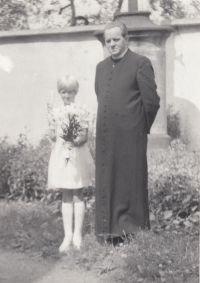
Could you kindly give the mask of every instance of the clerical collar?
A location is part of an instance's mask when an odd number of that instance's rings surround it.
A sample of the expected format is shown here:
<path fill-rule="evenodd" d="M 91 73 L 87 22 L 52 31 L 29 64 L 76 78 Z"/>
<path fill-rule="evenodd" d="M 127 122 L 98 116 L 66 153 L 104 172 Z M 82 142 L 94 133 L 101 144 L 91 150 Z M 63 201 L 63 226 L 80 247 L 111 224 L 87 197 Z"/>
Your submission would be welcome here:
<path fill-rule="evenodd" d="M 116 61 L 122 58 L 123 58 L 127 51 L 128 51 L 128 47 L 122 54 L 117 57 L 113 58 L 111 55 L 112 60 L 115 60 L 113 61 L 117 60 Z"/>

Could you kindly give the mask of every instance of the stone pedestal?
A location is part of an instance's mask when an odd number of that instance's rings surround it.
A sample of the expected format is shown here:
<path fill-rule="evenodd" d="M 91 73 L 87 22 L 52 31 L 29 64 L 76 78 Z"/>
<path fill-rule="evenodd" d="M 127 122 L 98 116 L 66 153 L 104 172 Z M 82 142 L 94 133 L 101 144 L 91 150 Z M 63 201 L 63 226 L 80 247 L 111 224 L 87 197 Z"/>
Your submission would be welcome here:
<path fill-rule="evenodd" d="M 150 12 L 143 11 L 141 12 L 132 12 L 120 13 L 116 14 L 115 19 L 117 21 L 123 22 L 127 26 L 129 33 L 129 46 L 130 50 L 147 57 L 151 60 L 154 69 L 157 88 L 158 94 L 161 99 L 160 104 L 160 108 L 157 115 L 156 119 L 151 130 L 151 135 L 149 135 L 149 149 L 154 148 L 166 148 L 170 142 L 170 138 L 167 134 L 166 104 L 166 66 L 165 45 L 167 37 L 173 32 L 173 28 L 166 26 L 160 26 L 153 23 L 149 18 Z M 93 34 L 102 42 L 104 53 L 105 59 L 109 54 L 105 45 L 102 31 L 98 31 Z"/>

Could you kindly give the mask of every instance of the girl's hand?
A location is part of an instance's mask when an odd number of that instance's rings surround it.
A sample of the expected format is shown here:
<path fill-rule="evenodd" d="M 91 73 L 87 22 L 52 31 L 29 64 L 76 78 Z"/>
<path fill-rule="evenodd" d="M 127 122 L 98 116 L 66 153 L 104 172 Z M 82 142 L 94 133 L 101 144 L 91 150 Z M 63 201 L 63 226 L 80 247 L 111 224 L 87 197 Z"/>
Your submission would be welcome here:
<path fill-rule="evenodd" d="M 68 142 L 65 142 L 68 148 L 71 149 L 74 147 L 74 143 L 72 142 L 66 141 Z"/>
<path fill-rule="evenodd" d="M 74 146 L 79 147 L 77 146 L 82 146 L 83 144 L 87 142 L 88 138 L 88 130 L 89 129 L 86 128 L 82 129 L 82 130 L 79 136 L 75 139 L 74 144 Z"/>
<path fill-rule="evenodd" d="M 50 139 L 54 142 L 56 142 L 56 135 L 54 130 L 49 130 L 49 135 Z"/>

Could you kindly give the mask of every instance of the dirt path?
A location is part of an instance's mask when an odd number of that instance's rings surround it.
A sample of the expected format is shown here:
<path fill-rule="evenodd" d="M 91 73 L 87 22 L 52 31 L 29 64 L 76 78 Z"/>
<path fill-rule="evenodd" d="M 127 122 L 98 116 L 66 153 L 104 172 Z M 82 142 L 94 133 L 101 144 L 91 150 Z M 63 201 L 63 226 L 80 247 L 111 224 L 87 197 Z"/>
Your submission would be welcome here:
<path fill-rule="evenodd" d="M 71 271 L 67 264 L 66 259 L 56 260 L 45 260 L 40 257 L 35 256 L 37 255 L 32 256 L 29 254 L 25 254 L 7 251 L 0 251 L 0 283 L 69 283 L 97 283 L 106 282 L 105 278 L 99 278 L 94 272 L 82 270 L 77 267 Z"/>

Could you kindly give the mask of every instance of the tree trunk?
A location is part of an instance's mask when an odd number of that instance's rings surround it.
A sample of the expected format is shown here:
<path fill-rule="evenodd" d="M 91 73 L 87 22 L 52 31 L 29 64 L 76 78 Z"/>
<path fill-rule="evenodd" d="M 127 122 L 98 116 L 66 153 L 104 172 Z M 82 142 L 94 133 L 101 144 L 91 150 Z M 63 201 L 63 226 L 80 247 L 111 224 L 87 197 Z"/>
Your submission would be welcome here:
<path fill-rule="evenodd" d="M 70 0 L 71 4 L 71 9 L 72 13 L 70 26 L 75 26 L 76 24 L 76 18 L 75 11 L 74 0 Z"/>
<path fill-rule="evenodd" d="M 123 2 L 123 0 L 119 0 L 118 5 L 116 12 L 116 13 L 119 12 L 120 12 Z"/>

